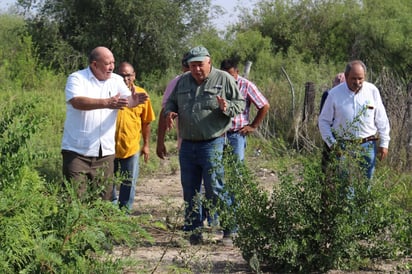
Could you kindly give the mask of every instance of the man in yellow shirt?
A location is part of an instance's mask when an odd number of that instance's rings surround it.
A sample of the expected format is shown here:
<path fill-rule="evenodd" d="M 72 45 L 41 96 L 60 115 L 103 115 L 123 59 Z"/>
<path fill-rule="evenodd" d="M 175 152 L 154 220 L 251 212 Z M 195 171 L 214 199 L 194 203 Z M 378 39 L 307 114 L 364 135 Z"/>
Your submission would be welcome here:
<path fill-rule="evenodd" d="M 135 189 L 139 171 L 139 158 L 140 154 L 144 156 L 144 161 L 147 162 L 149 158 L 150 123 L 155 120 L 155 115 L 149 98 L 145 103 L 133 108 L 124 108 L 119 110 L 116 123 L 115 146 L 115 173 L 122 177 L 122 182 L 119 191 L 119 195 L 117 198 L 116 187 L 113 188 L 113 200 L 118 201 L 120 208 L 126 206 L 129 211 L 132 209 L 135 193 Z M 124 81 L 131 91 L 138 93 L 147 93 L 144 89 L 134 84 L 135 76 L 135 72 L 133 67 L 130 63 L 122 62 L 119 67 L 118 74 L 122 76 Z M 140 142 L 142 136 L 143 144 L 140 150 Z"/>

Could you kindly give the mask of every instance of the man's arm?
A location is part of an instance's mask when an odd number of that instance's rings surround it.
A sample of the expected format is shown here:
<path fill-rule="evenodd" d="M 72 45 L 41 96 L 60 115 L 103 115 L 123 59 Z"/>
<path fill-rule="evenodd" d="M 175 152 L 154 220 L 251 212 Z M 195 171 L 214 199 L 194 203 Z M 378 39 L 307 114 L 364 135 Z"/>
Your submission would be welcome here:
<path fill-rule="evenodd" d="M 266 115 L 270 107 L 269 103 L 268 103 L 263 106 L 263 107 L 259 109 L 254 119 L 251 124 L 247 125 L 241 129 L 240 128 L 239 133 L 243 135 L 247 135 L 249 133 L 253 132 L 259 127 Z"/>
<path fill-rule="evenodd" d="M 139 92 L 135 92 L 134 88 L 133 86 L 132 94 L 127 98 L 128 102 L 128 107 L 132 108 L 144 103 L 145 103 L 146 99 L 147 101 L 149 97 L 147 94 L 148 93 Z"/>
<path fill-rule="evenodd" d="M 334 118 L 334 113 L 333 104 L 330 98 L 330 96 L 327 96 L 324 105 L 318 118 L 318 127 L 322 138 L 325 143 L 331 148 L 336 141 L 336 140 L 333 135 L 331 126 Z"/>
<path fill-rule="evenodd" d="M 378 98 L 376 100 L 376 107 L 377 107 L 375 119 L 375 124 L 378 130 L 380 140 L 380 144 L 378 150 L 378 160 L 382 160 L 386 158 L 389 152 L 388 147 L 389 147 L 390 137 L 389 132 L 390 134 L 390 127 L 389 120 L 386 113 L 386 110 L 383 104 L 379 91 L 376 88 L 377 95 L 374 97 Z"/>
<path fill-rule="evenodd" d="M 145 156 L 144 157 L 144 161 L 147 163 L 149 159 L 149 155 L 150 153 L 149 149 L 150 135 L 151 130 L 150 123 L 143 123 L 142 126 L 142 134 L 143 144 L 141 152 L 141 155 Z"/>
<path fill-rule="evenodd" d="M 233 77 L 229 75 L 227 83 L 225 87 L 225 92 L 226 94 L 221 98 L 226 101 L 224 105 L 224 109 L 222 109 L 222 104 L 218 97 L 218 99 L 219 105 L 225 115 L 232 117 L 242 113 L 244 110 L 246 105 L 245 100 L 243 96 L 240 92 L 236 82 L 235 81 Z"/>
<path fill-rule="evenodd" d="M 82 96 L 74 97 L 70 100 L 69 101 L 72 105 L 75 108 L 81 110 L 92 110 L 105 108 L 116 109 L 120 109 L 128 105 L 128 101 L 127 98 L 120 98 L 120 93 L 116 95 L 108 98 L 94 98 L 86 97 Z"/>
<path fill-rule="evenodd" d="M 167 103 L 169 100 L 177 84 L 177 83 L 182 76 L 183 74 L 176 77 L 168 83 L 167 87 L 164 93 L 162 100 L 162 108 L 159 117 L 157 135 L 157 142 L 156 151 L 157 155 L 160 159 L 164 159 L 165 156 L 167 156 L 167 150 L 165 146 L 165 136 L 168 129 L 168 120 L 167 115 L 165 110 L 166 108 Z"/>
<path fill-rule="evenodd" d="M 162 108 L 158 120 L 157 139 L 156 152 L 157 156 L 161 159 L 163 159 L 167 155 L 167 151 L 165 145 L 165 137 L 167 128 L 166 123 L 166 118 L 164 114 L 164 108 Z"/>
<path fill-rule="evenodd" d="M 376 91 L 375 98 L 375 108 L 376 108 L 374 121 L 379 135 L 380 143 L 379 147 L 386 148 L 390 147 L 389 146 L 390 140 L 390 126 L 385 107 L 384 106 L 380 95 L 378 90 L 376 88 L 375 93 Z"/>

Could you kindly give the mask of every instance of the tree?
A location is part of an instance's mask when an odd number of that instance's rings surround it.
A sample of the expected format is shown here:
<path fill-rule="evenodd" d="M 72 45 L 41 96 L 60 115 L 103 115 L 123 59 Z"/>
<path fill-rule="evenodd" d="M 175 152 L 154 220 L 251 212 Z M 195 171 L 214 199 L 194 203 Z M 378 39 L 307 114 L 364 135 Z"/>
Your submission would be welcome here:
<path fill-rule="evenodd" d="M 382 1 L 374 0 L 363 0 L 364 7 L 360 22 L 362 27 L 361 31 L 365 34 L 364 39 L 359 43 L 361 56 L 373 67 L 378 68 L 387 67 L 392 69 L 403 78 L 409 81 L 411 76 L 412 66 L 412 38 L 410 34 L 412 31 L 412 20 L 410 16 L 412 12 L 412 2 L 407 0 Z"/>
<path fill-rule="evenodd" d="M 318 63 L 324 60 L 335 63 L 345 62 L 352 59 L 361 59 L 374 71 L 379 72 L 385 66 L 391 68 L 398 74 L 407 79 L 411 77 L 412 38 L 410 36 L 412 29 L 410 14 L 412 13 L 412 2 L 407 0 L 384 1 L 376 0 L 303 0 L 299 1 L 287 0 L 260 0 L 252 11 L 243 10 L 240 22 L 237 26 L 237 31 L 245 31 L 249 29 L 260 31 L 264 37 L 271 37 L 274 54 L 279 53 L 288 54 L 292 49 L 305 56 L 306 62 L 314 62 Z"/>
<path fill-rule="evenodd" d="M 150 73 L 156 71 L 161 71 L 171 66 L 178 65 L 186 42 L 189 37 L 197 33 L 209 24 L 208 17 L 208 9 L 210 5 L 210 0 L 157 0 L 153 1 L 137 0 L 124 1 L 120 0 L 45 0 L 38 3 L 38 12 L 34 17 L 28 19 L 35 41 L 44 60 L 50 60 L 55 68 L 65 68 L 62 58 L 55 58 L 54 55 L 66 55 L 68 50 L 74 54 L 79 53 L 84 56 L 93 48 L 100 45 L 110 48 L 113 52 L 118 62 L 126 60 L 134 64 L 137 69 L 138 78 L 144 73 Z M 37 2 L 28 0 L 20 0 L 19 4 L 24 7 L 31 7 L 28 3 Z M 56 48 L 62 51 L 55 52 Z M 50 35 L 54 38 L 49 40 Z"/>

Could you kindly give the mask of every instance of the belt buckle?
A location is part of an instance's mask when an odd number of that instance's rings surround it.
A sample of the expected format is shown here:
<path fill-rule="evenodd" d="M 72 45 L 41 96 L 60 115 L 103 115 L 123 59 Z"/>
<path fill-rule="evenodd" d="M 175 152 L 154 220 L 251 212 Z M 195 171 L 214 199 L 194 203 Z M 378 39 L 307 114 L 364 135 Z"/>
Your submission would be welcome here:
<path fill-rule="evenodd" d="M 371 136 L 369 136 L 361 139 L 361 144 L 371 141 L 375 141 L 379 139 L 374 135 Z"/>

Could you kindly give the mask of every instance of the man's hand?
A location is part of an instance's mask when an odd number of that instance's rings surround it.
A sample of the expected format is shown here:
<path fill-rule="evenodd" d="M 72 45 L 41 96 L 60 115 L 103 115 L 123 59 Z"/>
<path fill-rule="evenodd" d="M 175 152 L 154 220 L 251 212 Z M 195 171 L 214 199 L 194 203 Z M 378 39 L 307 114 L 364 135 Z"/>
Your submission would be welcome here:
<path fill-rule="evenodd" d="M 164 160 L 167 155 L 167 152 L 165 144 L 165 137 L 167 129 L 166 121 L 167 119 L 164 114 L 165 110 L 162 108 L 159 115 L 158 119 L 157 138 L 156 153 L 159 158 L 163 160 Z"/>
<path fill-rule="evenodd" d="M 388 148 L 380 147 L 378 149 L 378 158 L 379 160 L 383 160 L 387 157 L 388 153 Z"/>
<path fill-rule="evenodd" d="M 147 163 L 149 159 L 149 147 L 148 145 L 145 145 L 142 147 L 141 154 L 142 155 L 144 156 L 144 162 Z"/>
<path fill-rule="evenodd" d="M 216 96 L 219 106 L 220 109 L 224 112 L 226 111 L 227 107 L 227 101 L 223 98 L 219 96 Z"/>
<path fill-rule="evenodd" d="M 163 160 L 164 160 L 167 155 L 167 150 L 164 142 L 158 142 L 156 148 L 156 153 L 159 158 Z"/>
<path fill-rule="evenodd" d="M 132 95 L 128 97 L 128 102 L 129 102 L 128 106 L 131 107 L 131 108 L 144 103 L 148 100 L 149 96 L 146 93 L 140 92 L 139 93 L 135 92 L 134 88 L 133 86 Z"/>
<path fill-rule="evenodd" d="M 249 125 L 247 125 L 245 126 L 238 131 L 241 135 L 245 136 L 249 134 L 249 133 L 253 133 L 256 129 L 253 127 Z"/>
<path fill-rule="evenodd" d="M 128 106 L 128 98 L 122 98 L 120 97 L 120 93 L 118 93 L 114 96 L 110 97 L 106 99 L 107 101 L 107 108 L 114 109 L 121 109 L 124 107 Z"/>
<path fill-rule="evenodd" d="M 169 130 L 174 127 L 174 120 L 177 116 L 178 118 L 178 114 L 174 112 L 170 112 L 170 114 L 169 112 L 166 118 L 166 129 Z"/>

